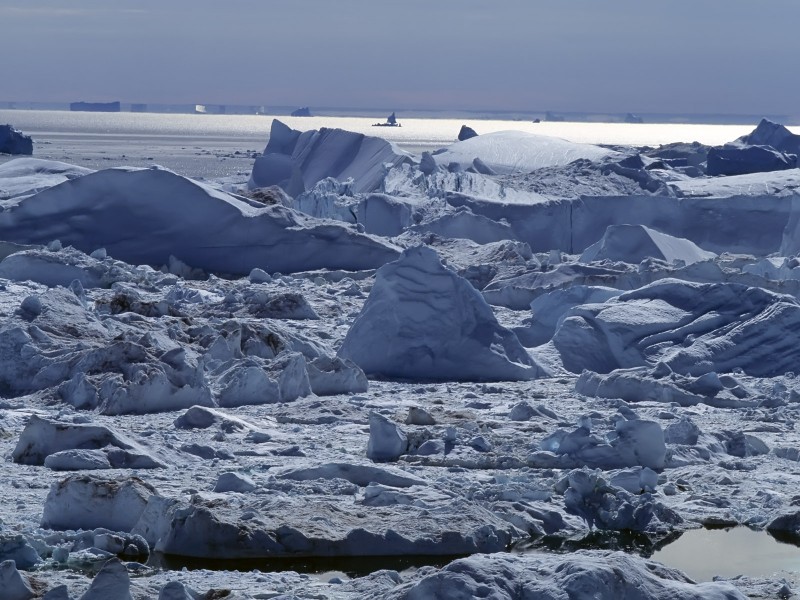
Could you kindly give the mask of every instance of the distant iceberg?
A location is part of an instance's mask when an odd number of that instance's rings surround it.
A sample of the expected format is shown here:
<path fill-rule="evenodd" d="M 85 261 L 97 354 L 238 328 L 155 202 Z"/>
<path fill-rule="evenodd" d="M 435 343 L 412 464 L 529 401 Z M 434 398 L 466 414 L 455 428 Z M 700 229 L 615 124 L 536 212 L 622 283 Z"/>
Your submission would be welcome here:
<path fill-rule="evenodd" d="M 303 132 L 292 129 L 278 120 L 273 120 L 269 141 L 263 155 L 256 158 L 248 185 L 250 189 L 279 185 L 292 197 L 310 189 L 319 181 L 332 176 L 340 181 L 353 178 L 352 192 L 371 192 L 379 190 L 387 169 L 405 163 L 413 163 L 413 156 L 383 139 L 338 129 L 325 128 Z"/>

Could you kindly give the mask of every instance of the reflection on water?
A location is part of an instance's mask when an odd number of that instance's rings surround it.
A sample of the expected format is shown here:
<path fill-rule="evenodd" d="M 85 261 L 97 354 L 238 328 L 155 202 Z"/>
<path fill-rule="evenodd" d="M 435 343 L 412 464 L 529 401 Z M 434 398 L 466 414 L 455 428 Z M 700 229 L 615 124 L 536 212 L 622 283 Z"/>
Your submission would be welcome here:
<path fill-rule="evenodd" d="M 581 538 L 566 538 L 555 536 L 546 536 L 515 545 L 512 551 L 516 553 L 545 552 L 564 554 L 574 552 L 578 550 L 606 550 L 621 551 L 641 556 L 648 558 L 659 549 L 677 540 L 680 536 L 681 532 L 674 532 L 658 537 L 649 536 L 639 532 L 631 531 L 606 531 L 596 530 Z"/>
<path fill-rule="evenodd" d="M 716 575 L 727 577 L 742 575 L 765 577 L 782 570 L 800 572 L 800 548 L 797 544 L 797 538 L 789 536 L 774 536 L 765 531 L 755 531 L 743 526 L 724 529 L 697 529 L 686 532 L 676 541 L 654 552 L 651 558 L 671 567 L 677 568 L 683 571 L 690 577 L 699 581 L 710 581 Z"/>
<path fill-rule="evenodd" d="M 333 577 L 350 578 L 364 576 L 379 570 L 387 569 L 401 572 L 426 566 L 441 567 L 464 555 L 430 556 L 409 555 L 405 556 L 322 557 L 300 557 L 241 559 L 214 559 L 196 558 L 153 553 L 146 564 L 152 567 L 167 570 L 180 570 L 184 568 L 191 570 L 205 569 L 209 570 L 278 572 L 285 571 L 294 571 L 311 575 L 321 580 L 326 581 Z"/>
<path fill-rule="evenodd" d="M 696 581 L 711 581 L 715 576 L 730 577 L 745 575 L 756 577 L 767 577 L 781 570 L 800 572 L 800 540 L 795 536 L 754 530 L 741 526 L 731 528 L 697 529 L 684 532 L 675 532 L 659 539 L 653 539 L 643 534 L 629 531 L 625 532 L 596 531 L 580 539 L 567 539 L 549 536 L 515 546 L 513 551 L 519 553 L 542 552 L 569 553 L 579 550 L 596 549 L 620 551 L 639 555 L 680 570 Z"/>

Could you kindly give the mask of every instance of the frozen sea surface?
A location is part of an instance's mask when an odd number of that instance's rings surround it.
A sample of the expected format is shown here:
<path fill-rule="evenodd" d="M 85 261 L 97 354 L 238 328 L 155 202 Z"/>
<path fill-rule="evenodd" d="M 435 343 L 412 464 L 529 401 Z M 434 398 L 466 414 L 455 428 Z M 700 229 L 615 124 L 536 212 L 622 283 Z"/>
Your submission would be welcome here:
<path fill-rule="evenodd" d="M 772 558 L 767 530 L 793 536 L 800 530 L 797 491 L 800 480 L 800 381 L 796 378 L 800 332 L 799 204 L 796 169 L 723 178 L 703 175 L 702 146 L 673 146 L 665 156 L 620 145 L 696 139 L 717 143 L 702 126 L 659 139 L 654 126 L 566 124 L 468 123 L 486 135 L 426 158 L 416 152 L 450 144 L 462 121 L 403 120 L 403 128 L 371 128 L 372 119 L 286 120 L 294 127 L 336 126 L 385 137 L 415 154 L 344 131 L 302 132 L 276 124 L 269 154 L 260 156 L 265 185 L 245 185 L 269 135 L 266 117 L 3 112 L 40 121 L 14 124 L 37 138 L 36 156 L 0 165 L 0 452 L 6 459 L 0 477 L 0 598 L 26 598 L 64 583 L 60 598 L 427 598 L 518 597 L 612 600 L 625 597 L 692 600 L 793 597 L 800 575 L 792 559 Z M 687 544 L 713 525 L 753 527 L 760 538 L 723 544 L 724 564 L 712 563 L 707 539 L 695 544 L 709 572 L 684 574 L 692 566 L 646 561 L 649 551 L 675 538 Z M 765 571 L 746 572 L 738 566 L 738 548 L 765 559 Z M 520 552 L 543 538 L 553 541 L 549 552 Z M 159 163 L 175 170 L 104 167 Z M 728 128 L 718 141 L 729 141 L 746 131 Z M 621 135 L 650 130 L 647 140 Z M 542 124 L 564 139 L 547 138 Z"/>

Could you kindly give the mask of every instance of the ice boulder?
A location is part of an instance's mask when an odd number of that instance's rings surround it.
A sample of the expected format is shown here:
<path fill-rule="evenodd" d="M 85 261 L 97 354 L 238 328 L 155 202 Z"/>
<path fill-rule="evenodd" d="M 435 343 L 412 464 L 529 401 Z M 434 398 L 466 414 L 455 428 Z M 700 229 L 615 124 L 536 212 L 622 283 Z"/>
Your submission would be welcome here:
<path fill-rule="evenodd" d="M 415 380 L 436 380 L 487 381 L 532 379 L 544 374 L 543 369 L 532 360 L 513 332 L 501 326 L 480 293 L 467 281 L 442 264 L 436 252 L 426 247 L 415 247 L 405 251 L 400 259 L 379 269 L 370 295 L 348 333 L 339 351 L 339 356 L 352 360 L 368 374 Z"/>
<path fill-rule="evenodd" d="M 379 190 L 387 168 L 414 161 L 412 156 L 383 139 L 338 129 L 325 128 L 303 132 L 293 130 L 278 120 L 273 120 L 269 141 L 263 155 L 256 158 L 248 185 L 250 189 L 278 185 L 290 195 L 295 196 L 313 187 L 319 181 L 330 176 L 342 181 L 353 179 L 352 192 L 371 192 Z"/>
<path fill-rule="evenodd" d="M 220 475 L 215 485 L 214 492 L 218 493 L 233 492 L 245 493 L 250 492 L 256 489 L 256 485 L 251 478 L 245 475 L 233 472 L 225 472 Z"/>
<path fill-rule="evenodd" d="M 178 259 L 190 267 L 227 274 L 247 275 L 256 267 L 267 271 L 284 273 L 321 268 L 356 270 L 377 267 L 397 257 L 398 250 L 392 246 L 340 224 L 311 218 L 281 206 L 266 206 L 253 200 L 231 195 L 161 168 L 141 169 L 117 168 L 100 171 L 68 181 L 21 200 L 0 214 L 0 238 L 12 242 L 46 244 L 55 239 L 88 253 L 104 247 L 109 255 L 132 264 L 166 265 Z"/>
<path fill-rule="evenodd" d="M 408 450 L 408 439 L 406 434 L 399 426 L 383 416 L 375 412 L 371 412 L 369 416 L 370 434 L 367 449 L 367 457 L 376 462 L 394 461 Z"/>
<path fill-rule="evenodd" d="M 92 581 L 89 588 L 83 595 L 80 600 L 133 600 L 130 590 L 130 577 L 126 567 L 118 558 L 111 558 L 104 565 Z"/>
<path fill-rule="evenodd" d="M 183 583 L 176 581 L 171 581 L 162 588 L 159 593 L 158 600 L 194 600 L 198 596 L 193 593 Z"/>
<path fill-rule="evenodd" d="M 558 138 L 517 131 L 501 131 L 481 135 L 457 142 L 433 154 L 433 158 L 439 166 L 448 167 L 455 164 L 463 171 L 474 167 L 476 158 L 486 167 L 499 174 L 518 172 L 528 172 L 547 167 L 561 167 L 579 159 L 597 161 L 617 153 L 611 150 L 588 144 L 574 143 Z"/>
<path fill-rule="evenodd" d="M 273 360 L 269 361 L 253 357 L 235 363 L 219 377 L 220 389 L 218 395 L 218 404 L 222 407 L 233 407 L 246 405 L 293 401 L 299 397 L 309 395 L 311 390 L 305 359 L 301 353 L 284 351 Z"/>
<path fill-rule="evenodd" d="M 77 178 L 93 172 L 93 170 L 61 162 L 34 158 L 18 158 L 0 165 L 0 200 L 20 198 L 31 195 L 68 180 Z"/>
<path fill-rule="evenodd" d="M 19 572 L 13 560 L 6 560 L 0 563 L 0 598 L 7 600 L 28 600 L 35 597 L 33 589 L 28 582 Z"/>
<path fill-rule="evenodd" d="M 306 368 L 311 389 L 317 396 L 366 392 L 368 388 L 368 381 L 363 371 L 352 361 L 338 357 L 320 356 L 306 363 Z"/>
<path fill-rule="evenodd" d="M 91 449 L 73 449 L 53 453 L 44 458 L 44 466 L 53 470 L 59 471 L 76 470 L 93 470 L 110 469 L 111 465 L 107 454 L 101 450 Z"/>
<path fill-rule="evenodd" d="M 33 143 L 31 138 L 20 131 L 7 124 L 0 126 L 0 153 L 16 155 L 33 155 Z"/>
<path fill-rule="evenodd" d="M 28 540 L 24 535 L 17 533 L 13 533 L 6 528 L 5 532 L 0 533 L 0 562 L 12 560 L 19 569 L 28 569 L 42 561 L 36 550 L 31 545 Z M 4 597 L 0 593 L 0 598 Z"/>
<path fill-rule="evenodd" d="M 46 528 L 63 530 L 68 529 L 93 529 L 102 527 L 115 531 L 130 531 L 136 523 L 146 507 L 149 498 L 156 493 L 153 487 L 136 477 L 130 477 L 118 480 L 100 478 L 88 475 L 74 475 L 52 485 L 44 504 L 41 526 Z"/>
<path fill-rule="evenodd" d="M 610 225 L 600 240 L 586 249 L 580 257 L 580 262 L 586 263 L 595 261 L 608 260 L 637 264 L 647 258 L 655 258 L 669 262 L 682 261 L 686 264 L 712 259 L 717 255 L 703 250 L 689 240 L 668 235 L 642 225 Z"/>

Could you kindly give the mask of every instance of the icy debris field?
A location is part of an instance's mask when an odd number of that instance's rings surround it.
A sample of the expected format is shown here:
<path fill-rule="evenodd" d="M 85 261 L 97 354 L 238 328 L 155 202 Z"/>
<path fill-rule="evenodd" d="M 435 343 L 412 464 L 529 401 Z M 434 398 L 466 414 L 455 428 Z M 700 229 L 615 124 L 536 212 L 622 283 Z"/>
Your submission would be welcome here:
<path fill-rule="evenodd" d="M 656 148 L 604 148 L 512 131 L 480 135 L 435 152 L 413 155 L 383 140 L 341 130 L 296 131 L 276 121 L 264 154 L 256 158 L 248 181 L 198 182 L 163 168 L 90 169 L 29 157 L 0 164 L 0 446 L 5 462 L 0 478 L 0 598 L 8 600 L 359 598 L 725 599 L 794 597 L 800 589 L 800 559 L 763 560 L 759 570 L 724 569 L 695 580 L 668 563 L 670 543 L 703 527 L 746 527 L 748 534 L 795 544 L 800 538 L 800 381 L 800 212 L 795 135 L 765 120 L 751 135 L 716 149 L 682 142 Z"/>

